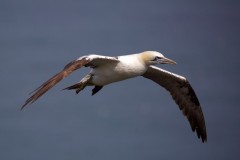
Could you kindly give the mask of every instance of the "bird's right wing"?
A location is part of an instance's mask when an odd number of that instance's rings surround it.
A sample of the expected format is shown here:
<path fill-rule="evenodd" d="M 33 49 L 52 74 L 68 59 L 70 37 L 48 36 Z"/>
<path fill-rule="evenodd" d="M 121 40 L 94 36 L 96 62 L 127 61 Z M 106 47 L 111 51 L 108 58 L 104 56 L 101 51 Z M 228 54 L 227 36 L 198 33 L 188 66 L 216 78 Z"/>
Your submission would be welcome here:
<path fill-rule="evenodd" d="M 187 80 L 187 79 L 181 76 L 167 71 L 157 67 L 153 66 L 149 66 L 149 67 L 145 74 L 143 74 L 143 77 L 147 78 L 155 82 L 170 92 L 172 96 L 175 101 L 179 106 L 180 109 L 187 118 L 191 126 L 192 130 L 197 132 L 198 138 L 202 137 L 201 138 L 203 142 L 207 142 L 207 136 L 205 122 L 202 110 L 200 104 L 196 95 L 193 89 Z"/>
<path fill-rule="evenodd" d="M 78 58 L 78 59 L 71 62 L 65 66 L 63 70 L 58 73 L 45 82 L 35 90 L 32 93 L 31 91 L 32 96 L 26 100 L 24 104 L 23 104 L 21 108 L 22 110 L 25 106 L 34 102 L 45 93 L 59 82 L 64 78 L 66 77 L 74 71 L 84 66 L 95 67 L 105 63 L 114 63 L 119 62 L 117 58 L 105 56 L 95 55 L 87 55 L 89 56 L 85 56 Z"/>

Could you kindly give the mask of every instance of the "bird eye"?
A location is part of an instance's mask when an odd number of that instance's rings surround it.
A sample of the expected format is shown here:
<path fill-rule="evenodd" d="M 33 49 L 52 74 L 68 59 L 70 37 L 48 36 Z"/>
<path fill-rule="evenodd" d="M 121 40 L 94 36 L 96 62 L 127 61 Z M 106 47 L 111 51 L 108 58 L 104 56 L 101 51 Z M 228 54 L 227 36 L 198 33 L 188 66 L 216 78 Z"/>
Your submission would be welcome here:
<path fill-rule="evenodd" d="M 162 58 L 157 56 L 152 60 L 154 61 L 156 61 Z"/>

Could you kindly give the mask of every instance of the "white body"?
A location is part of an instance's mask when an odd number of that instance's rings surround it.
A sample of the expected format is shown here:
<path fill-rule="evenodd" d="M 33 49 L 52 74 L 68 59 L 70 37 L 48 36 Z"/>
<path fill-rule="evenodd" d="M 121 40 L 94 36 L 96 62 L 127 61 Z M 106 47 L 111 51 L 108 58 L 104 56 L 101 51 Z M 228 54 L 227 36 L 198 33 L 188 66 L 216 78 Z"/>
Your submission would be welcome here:
<path fill-rule="evenodd" d="M 92 69 L 92 71 L 90 72 L 93 76 L 91 81 L 90 82 L 91 84 L 99 86 L 103 86 L 108 84 L 111 83 L 123 80 L 134 77 L 139 76 L 145 73 L 148 67 L 142 62 L 137 53 L 132 55 L 120 56 L 118 58 L 119 62 L 113 63 L 109 63 L 101 64 L 101 66 L 98 66 Z"/>

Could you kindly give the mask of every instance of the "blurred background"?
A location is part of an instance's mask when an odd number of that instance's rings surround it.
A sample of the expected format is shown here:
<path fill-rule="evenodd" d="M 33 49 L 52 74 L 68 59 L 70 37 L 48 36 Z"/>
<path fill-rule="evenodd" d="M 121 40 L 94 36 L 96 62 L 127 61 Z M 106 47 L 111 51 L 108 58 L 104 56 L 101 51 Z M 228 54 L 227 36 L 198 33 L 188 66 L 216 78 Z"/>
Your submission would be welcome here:
<path fill-rule="evenodd" d="M 114 160 L 179 159 L 216 159 L 220 160 L 235 159 L 240 156 L 239 150 L 240 144 L 240 108 L 238 100 L 240 96 L 239 88 L 240 76 L 239 72 L 240 28 L 240 1 L 234 0 L 211 0 L 193 1 L 165 0 L 161 1 L 153 0 L 104 0 L 100 1 L 94 0 L 40 0 L 0 0 L 0 72 L 1 76 L 0 105 L 0 159 L 7 160 L 16 159 L 20 160 L 65 159 Z M 141 77 L 106 86 L 95 96 L 91 96 L 91 87 L 87 88 L 78 95 L 71 91 L 61 91 L 61 89 L 80 80 L 90 70 L 86 68 L 76 72 L 64 80 L 24 111 L 20 112 L 20 107 L 28 97 L 28 93 L 59 71 L 70 61 L 87 54 L 100 54 L 114 56 L 141 52 L 147 50 L 153 50 L 161 52 L 167 57 L 176 61 L 178 65 L 161 65 L 161 67 L 170 71 L 187 77 L 198 95 L 205 117 L 208 134 L 208 142 L 204 145 L 191 130 L 190 126 L 167 91 L 150 81 Z"/>

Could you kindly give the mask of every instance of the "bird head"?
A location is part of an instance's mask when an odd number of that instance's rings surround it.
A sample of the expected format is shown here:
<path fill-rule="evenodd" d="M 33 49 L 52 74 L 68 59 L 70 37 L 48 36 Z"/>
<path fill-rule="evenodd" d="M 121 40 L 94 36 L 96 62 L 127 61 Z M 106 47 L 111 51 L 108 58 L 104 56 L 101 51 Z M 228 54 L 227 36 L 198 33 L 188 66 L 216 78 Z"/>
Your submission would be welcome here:
<path fill-rule="evenodd" d="M 173 65 L 177 64 L 176 62 L 163 56 L 161 53 L 154 51 L 146 51 L 144 52 L 143 52 L 139 54 L 141 59 L 145 62 L 145 64 L 149 65 L 160 64 L 175 64 Z"/>

